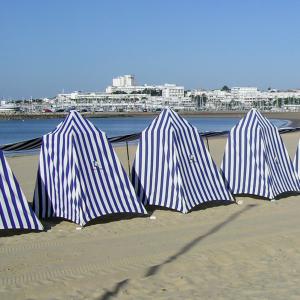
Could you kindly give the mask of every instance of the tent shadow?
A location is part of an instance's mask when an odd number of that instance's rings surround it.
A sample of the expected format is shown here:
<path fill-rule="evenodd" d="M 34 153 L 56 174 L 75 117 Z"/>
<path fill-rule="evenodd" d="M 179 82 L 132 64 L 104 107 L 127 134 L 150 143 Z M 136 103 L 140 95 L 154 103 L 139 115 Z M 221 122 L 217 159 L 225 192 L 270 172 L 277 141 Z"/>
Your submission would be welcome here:
<path fill-rule="evenodd" d="M 0 238 L 3 237 L 10 237 L 14 236 L 30 234 L 31 233 L 35 233 L 37 234 L 44 231 L 35 230 L 25 229 L 1 229 L 0 232 Z"/>
<path fill-rule="evenodd" d="M 191 209 L 189 212 L 192 212 L 205 210 L 209 208 L 224 206 L 226 206 L 231 205 L 236 203 L 235 201 L 221 200 L 217 200 L 212 201 L 208 201 L 200 204 Z"/>
<path fill-rule="evenodd" d="M 146 208 L 149 215 L 150 217 L 153 214 L 157 211 L 167 211 L 181 214 L 183 213 L 179 211 L 171 208 L 155 205 L 147 205 Z"/>
<path fill-rule="evenodd" d="M 208 201 L 195 206 L 187 213 L 190 213 L 194 211 L 199 211 L 214 207 L 225 206 L 237 203 L 234 201 L 223 200 L 217 201 L 213 200 L 215 201 Z M 183 213 L 177 210 L 171 208 L 159 206 L 151 205 L 150 205 L 146 207 L 146 208 L 149 214 L 150 215 L 154 214 L 157 211 L 168 211 L 176 213 L 183 214 Z"/>
<path fill-rule="evenodd" d="M 281 200 L 294 196 L 299 196 L 300 198 L 300 193 L 298 192 L 286 192 L 284 193 L 283 193 L 279 195 L 274 198 L 276 200 Z"/>
<path fill-rule="evenodd" d="M 52 229 L 59 224 L 64 221 L 69 221 L 62 218 L 50 218 L 48 219 L 40 220 L 44 228 L 43 230 L 39 230 L 23 229 L 6 229 L 0 230 L 0 238 L 3 237 L 7 237 L 21 235 L 32 233 L 37 233 L 46 232 Z"/>
<path fill-rule="evenodd" d="M 41 222 L 44 227 L 44 231 L 46 232 L 53 229 L 55 227 L 64 221 L 73 223 L 72 222 L 66 219 L 57 217 L 52 217 L 50 218 L 49 218 L 41 220 Z"/>
<path fill-rule="evenodd" d="M 270 199 L 265 197 L 256 195 L 248 194 L 235 194 L 235 197 L 242 197 L 249 198 L 262 201 L 266 201 L 269 202 L 270 200 Z"/>
<path fill-rule="evenodd" d="M 268 202 L 272 200 L 272 199 L 271 199 L 261 196 L 249 194 L 236 194 L 235 197 L 242 197 L 256 199 L 254 200 L 266 201 Z M 281 194 L 280 194 L 273 199 L 275 200 L 280 200 L 288 198 L 294 196 L 300 196 L 300 193 L 296 192 L 285 192 Z"/>
<path fill-rule="evenodd" d="M 136 218 L 145 218 L 150 216 L 146 214 L 128 213 L 116 213 L 118 214 L 112 213 L 114 214 L 103 215 L 105 216 L 98 217 L 89 221 L 84 227 L 87 227 L 100 224 L 108 224 L 108 223 L 120 221 L 125 220 L 130 220 Z"/>

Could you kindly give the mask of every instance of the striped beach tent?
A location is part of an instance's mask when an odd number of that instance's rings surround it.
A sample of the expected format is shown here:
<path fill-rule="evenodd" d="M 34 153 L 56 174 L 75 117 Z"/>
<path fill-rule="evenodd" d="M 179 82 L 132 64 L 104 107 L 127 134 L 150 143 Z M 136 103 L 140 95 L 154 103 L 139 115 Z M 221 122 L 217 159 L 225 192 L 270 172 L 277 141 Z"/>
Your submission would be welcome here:
<path fill-rule="evenodd" d="M 145 214 L 146 212 L 143 206 L 137 199 L 132 185 L 105 134 L 96 128 L 92 123 L 85 119 L 77 111 L 71 111 L 65 120 L 52 132 L 44 136 L 40 154 L 39 166 L 34 197 L 34 208 L 37 215 L 43 218 L 54 217 L 59 217 L 70 220 L 82 226 L 94 218 L 115 213 L 130 213 Z"/>
<path fill-rule="evenodd" d="M 226 190 L 225 185 L 197 129 L 176 113 L 167 107 L 161 113 L 142 133 L 139 141 L 132 172 L 132 179 L 138 198 L 145 204 L 165 207 L 185 213 L 189 211 L 194 207 L 202 203 L 215 200 L 232 200 L 231 194 Z"/>
<path fill-rule="evenodd" d="M 22 191 L 18 182 L 11 170 L 5 157 L 2 151 L 0 149 L 0 229 L 20 229 L 39 230 L 43 230 L 43 226 L 37 218 L 33 211 L 30 207 L 27 201 L 25 196 Z"/>
<path fill-rule="evenodd" d="M 294 159 L 294 163 L 293 164 L 296 172 L 299 178 L 300 178 L 300 141 L 299 139 L 298 145 Z"/>
<path fill-rule="evenodd" d="M 252 109 L 247 114 L 236 126 L 231 129 L 228 139 L 222 163 L 221 169 L 228 187 L 233 194 L 250 194 L 272 199 L 285 192 L 300 192 L 300 188 L 297 175 L 277 128 L 256 109 Z"/>

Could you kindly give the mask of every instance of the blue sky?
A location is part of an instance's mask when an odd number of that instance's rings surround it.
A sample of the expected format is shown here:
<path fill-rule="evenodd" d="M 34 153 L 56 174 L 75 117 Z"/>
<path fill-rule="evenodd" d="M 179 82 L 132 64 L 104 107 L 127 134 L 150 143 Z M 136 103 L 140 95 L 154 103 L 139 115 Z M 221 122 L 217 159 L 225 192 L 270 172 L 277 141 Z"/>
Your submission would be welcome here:
<path fill-rule="evenodd" d="M 63 90 L 102 91 L 111 81 L 112 77 L 125 74 L 135 74 L 138 84 L 178 83 L 188 88 L 218 88 L 226 84 L 230 86 L 257 86 L 261 88 L 274 87 L 283 89 L 300 87 L 300 1 L 294 0 L 243 0 L 211 1 L 191 0 L 130 0 L 126 1 L 92 0 L 0 0 L 0 98 L 12 98 L 53 96 Z"/>

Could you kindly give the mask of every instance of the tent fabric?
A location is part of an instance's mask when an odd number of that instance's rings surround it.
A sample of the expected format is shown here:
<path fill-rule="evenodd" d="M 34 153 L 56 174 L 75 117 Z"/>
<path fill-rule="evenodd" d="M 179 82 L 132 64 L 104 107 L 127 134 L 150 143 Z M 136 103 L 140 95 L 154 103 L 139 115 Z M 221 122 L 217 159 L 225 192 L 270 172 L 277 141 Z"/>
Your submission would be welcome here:
<path fill-rule="evenodd" d="M 11 170 L 5 157 L 2 151 L 0 149 L 0 229 L 20 229 L 39 230 L 43 230 L 43 226 L 37 218 L 33 211 L 30 207 L 27 201 L 25 196 L 22 191 L 18 182 Z"/>
<path fill-rule="evenodd" d="M 297 174 L 300 180 L 300 140 L 299 140 L 296 152 L 294 159 L 293 165 Z"/>
<path fill-rule="evenodd" d="M 221 168 L 228 188 L 231 190 L 232 194 L 250 194 L 272 199 L 285 192 L 299 192 L 300 188 L 298 178 L 287 151 L 276 127 L 258 111 L 252 108 L 247 114 L 236 126 L 231 129 L 227 142 Z"/>
<path fill-rule="evenodd" d="M 34 208 L 37 214 L 43 218 L 52 217 L 50 216 L 65 218 L 83 226 L 92 219 L 109 214 L 118 213 L 136 213 L 145 214 L 146 212 L 143 206 L 137 199 L 132 185 L 105 134 L 96 128 L 92 123 L 85 119 L 77 111 L 71 111 L 67 118 L 51 133 L 44 136 L 41 148 L 38 173 L 34 197 Z"/>
<path fill-rule="evenodd" d="M 142 133 L 139 142 L 132 171 L 132 179 L 138 198 L 146 205 L 153 205 L 165 207 L 185 213 L 189 211 L 194 207 L 202 203 L 215 200 L 232 200 L 231 194 L 226 190 L 224 182 L 203 142 L 201 137 L 196 128 L 191 125 L 176 113 L 167 107 L 161 113 Z"/>

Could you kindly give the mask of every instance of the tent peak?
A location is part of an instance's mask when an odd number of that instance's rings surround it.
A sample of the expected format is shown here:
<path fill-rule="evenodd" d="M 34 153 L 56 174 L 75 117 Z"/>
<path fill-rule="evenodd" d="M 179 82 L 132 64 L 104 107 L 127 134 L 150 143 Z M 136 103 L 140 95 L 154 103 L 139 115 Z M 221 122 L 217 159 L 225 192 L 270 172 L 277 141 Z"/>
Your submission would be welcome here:
<path fill-rule="evenodd" d="M 257 115 L 262 115 L 260 111 L 258 109 L 254 108 L 253 108 L 246 114 L 250 113 L 259 114 Z"/>
<path fill-rule="evenodd" d="M 162 112 L 175 113 L 174 110 L 173 110 L 169 107 L 165 107 Z"/>
<path fill-rule="evenodd" d="M 82 117 L 82 115 L 76 110 L 70 110 L 68 117 L 69 116 L 75 116 L 80 117 L 78 116 Z"/>
<path fill-rule="evenodd" d="M 76 120 L 80 121 L 85 124 L 89 121 L 83 117 L 77 110 L 71 110 L 67 116 L 64 121 L 65 123 L 69 123 L 71 121 Z"/>

